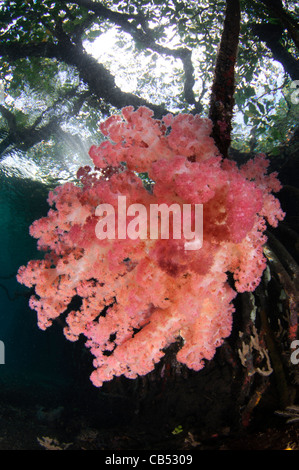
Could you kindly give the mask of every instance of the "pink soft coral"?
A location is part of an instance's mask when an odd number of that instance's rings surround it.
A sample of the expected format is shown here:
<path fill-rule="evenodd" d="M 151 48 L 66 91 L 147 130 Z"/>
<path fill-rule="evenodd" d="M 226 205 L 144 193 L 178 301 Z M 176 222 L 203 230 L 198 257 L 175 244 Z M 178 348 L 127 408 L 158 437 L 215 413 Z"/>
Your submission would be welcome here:
<path fill-rule="evenodd" d="M 204 367 L 204 359 L 212 359 L 216 349 L 230 333 L 233 309 L 232 301 L 236 294 L 227 281 L 227 271 L 234 273 L 236 291 L 253 291 L 258 284 L 265 266 L 264 250 L 266 221 L 275 227 L 284 215 L 272 192 L 280 190 L 280 186 L 275 174 L 266 175 L 267 161 L 262 155 L 239 168 L 233 162 L 222 160 L 210 136 L 212 124 L 209 120 L 190 115 L 166 116 L 163 121 L 154 120 L 149 109 L 142 107 L 135 111 L 127 106 L 121 116 L 112 116 L 99 127 L 107 139 L 98 147 L 94 146 L 89 150 L 96 169 L 85 167 L 78 171 L 79 185 L 69 183 L 57 188 L 49 194 L 49 203 L 52 207 L 46 217 L 34 222 L 30 229 L 30 234 L 38 239 L 38 248 L 48 253 L 43 261 L 32 261 L 19 269 L 17 280 L 29 287 L 35 286 L 36 295 L 31 297 L 30 306 L 37 311 L 39 328 L 45 329 L 62 313 L 66 310 L 74 296 L 79 296 L 82 302 L 79 308 L 68 313 L 64 333 L 72 342 L 82 335 L 95 358 L 91 379 L 96 386 L 122 374 L 131 378 L 151 372 L 169 345 L 181 338 L 184 344 L 176 356 L 178 360 L 194 370 Z M 118 216 L 118 199 L 119 195 L 126 196 L 128 205 L 138 203 L 148 208 L 153 204 L 203 204 L 203 219 L 204 239 L 202 249 L 185 251 L 184 239 L 152 240 L 148 237 L 134 240 L 125 235 L 124 239 L 99 239 L 96 235 L 97 222 L 96 207 L 103 203 L 111 204 Z M 146 172 L 154 182 L 152 191 L 146 190 L 136 172 Z"/>

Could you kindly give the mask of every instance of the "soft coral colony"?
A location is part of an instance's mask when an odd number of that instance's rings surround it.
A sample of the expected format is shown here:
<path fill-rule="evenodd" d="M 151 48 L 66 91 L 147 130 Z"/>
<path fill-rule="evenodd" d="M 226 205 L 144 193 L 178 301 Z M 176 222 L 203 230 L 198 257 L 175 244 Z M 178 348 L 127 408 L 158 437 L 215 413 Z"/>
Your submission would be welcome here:
<path fill-rule="evenodd" d="M 122 116 L 112 116 L 99 126 L 106 140 L 97 147 L 93 146 L 89 152 L 95 168 L 85 167 L 78 170 L 79 184 L 68 183 L 49 193 L 49 203 L 52 207 L 46 216 L 34 222 L 30 228 L 31 235 L 38 239 L 38 248 L 46 254 L 42 260 L 33 260 L 19 269 L 17 277 L 19 282 L 36 289 L 29 306 L 37 311 L 39 328 L 46 329 L 61 314 L 66 315 L 65 337 L 74 342 L 82 334 L 94 358 L 94 369 L 90 379 L 97 387 L 119 375 L 134 378 L 152 371 L 169 345 L 180 339 L 182 346 L 177 355 L 177 360 L 198 371 L 204 366 L 204 361 L 213 358 L 216 349 L 231 332 L 233 307 L 232 301 L 238 292 L 253 291 L 259 283 L 266 264 L 263 252 L 266 223 L 276 226 L 284 216 L 279 203 L 272 193 L 279 191 L 280 185 L 274 173 L 267 175 L 268 162 L 262 154 L 238 168 L 234 162 L 222 158 L 210 136 L 212 128 L 210 120 L 188 114 L 168 115 L 162 120 L 155 120 L 150 109 L 126 107 L 122 111 Z M 99 204 L 110 203 L 117 213 L 118 195 L 126 196 L 128 204 L 140 203 L 147 207 L 154 203 L 203 204 L 203 245 L 201 249 L 189 251 L 184 249 L 184 239 L 111 239 L 98 240 L 95 230 L 98 219 L 94 211 Z M 145 188 L 139 175 L 145 171 L 154 183 L 151 192 Z M 235 290 L 228 284 L 227 272 L 232 272 L 235 282 Z M 80 299 L 76 309 L 69 311 L 73 297 Z"/>

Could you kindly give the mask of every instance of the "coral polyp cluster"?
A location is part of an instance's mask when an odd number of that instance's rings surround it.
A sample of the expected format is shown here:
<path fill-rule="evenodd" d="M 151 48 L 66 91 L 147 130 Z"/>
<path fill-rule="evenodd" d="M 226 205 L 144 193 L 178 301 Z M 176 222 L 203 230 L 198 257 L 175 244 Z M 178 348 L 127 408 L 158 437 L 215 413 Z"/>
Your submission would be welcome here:
<path fill-rule="evenodd" d="M 151 371 L 164 354 L 167 347 L 179 339 L 181 345 L 176 359 L 195 371 L 204 367 L 204 361 L 213 358 L 216 349 L 231 332 L 233 307 L 232 301 L 238 292 L 253 291 L 259 283 L 266 264 L 263 252 L 266 224 L 276 225 L 284 216 L 278 201 L 272 194 L 281 188 L 275 174 L 267 174 L 268 162 L 262 154 L 240 167 L 220 155 L 211 136 L 212 125 L 210 120 L 188 114 L 168 115 L 162 120 L 155 120 L 149 108 L 123 108 L 121 116 L 112 116 L 99 126 L 106 139 L 98 146 L 93 146 L 89 151 L 95 167 L 82 167 L 78 172 L 79 184 L 68 183 L 49 193 L 50 209 L 47 216 L 34 222 L 30 228 L 31 235 L 38 239 L 38 248 L 45 253 L 43 260 L 34 260 L 19 269 L 17 281 L 35 289 L 29 306 L 37 311 L 39 328 L 48 328 L 56 318 L 67 312 L 64 335 L 73 342 L 82 334 L 86 339 L 86 345 L 94 356 L 94 369 L 90 379 L 97 387 L 119 375 L 135 378 Z M 96 227 L 99 220 L 95 210 L 101 203 L 113 206 L 118 219 L 118 196 L 126 196 L 127 205 L 141 204 L 148 209 L 153 204 L 203 205 L 203 243 L 200 249 L 186 250 L 184 237 L 176 238 L 170 235 L 169 239 L 131 238 L 124 229 L 124 238 L 99 239 L 96 234 Z M 146 187 L 139 175 L 145 172 L 153 183 L 150 190 Z M 71 302 L 74 297 L 81 299 L 75 309 L 70 311 Z M 228 284 L 228 272 L 234 275 L 235 289 Z M 124 223 L 129 224 L 132 218 L 128 217 Z"/>

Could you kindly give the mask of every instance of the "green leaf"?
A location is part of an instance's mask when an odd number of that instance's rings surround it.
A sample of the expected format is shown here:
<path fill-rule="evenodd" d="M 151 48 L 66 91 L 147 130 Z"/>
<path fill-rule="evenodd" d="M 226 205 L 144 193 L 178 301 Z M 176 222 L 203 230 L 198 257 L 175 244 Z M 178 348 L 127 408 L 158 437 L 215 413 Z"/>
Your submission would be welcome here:
<path fill-rule="evenodd" d="M 265 108 L 263 104 L 259 102 L 257 102 L 257 105 L 262 114 L 265 114 Z"/>
<path fill-rule="evenodd" d="M 92 41 L 98 38 L 102 32 L 100 29 L 96 29 L 98 30 L 93 30 L 88 32 L 86 35 L 87 39 L 91 40 Z"/>
<path fill-rule="evenodd" d="M 268 23 L 270 23 L 274 25 L 278 25 L 282 23 L 281 22 L 279 18 L 269 18 L 268 21 Z"/>
<path fill-rule="evenodd" d="M 257 110 L 255 105 L 251 102 L 250 101 L 248 105 L 249 113 L 250 115 L 255 116 L 257 114 Z"/>

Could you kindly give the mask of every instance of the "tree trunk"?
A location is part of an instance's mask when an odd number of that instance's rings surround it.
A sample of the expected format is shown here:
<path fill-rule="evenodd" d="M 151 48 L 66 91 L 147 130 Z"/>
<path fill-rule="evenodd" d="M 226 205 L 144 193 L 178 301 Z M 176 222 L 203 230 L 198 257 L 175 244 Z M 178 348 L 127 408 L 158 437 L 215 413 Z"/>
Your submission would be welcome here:
<path fill-rule="evenodd" d="M 216 62 L 214 79 L 212 87 L 209 116 L 213 123 L 213 130 L 212 135 L 220 152 L 224 157 L 228 157 L 228 150 L 231 144 L 232 118 L 234 102 L 235 78 L 235 66 L 237 54 L 240 26 L 240 7 L 239 0 L 227 0 L 226 13 L 223 32 L 221 38 L 220 47 Z"/>

